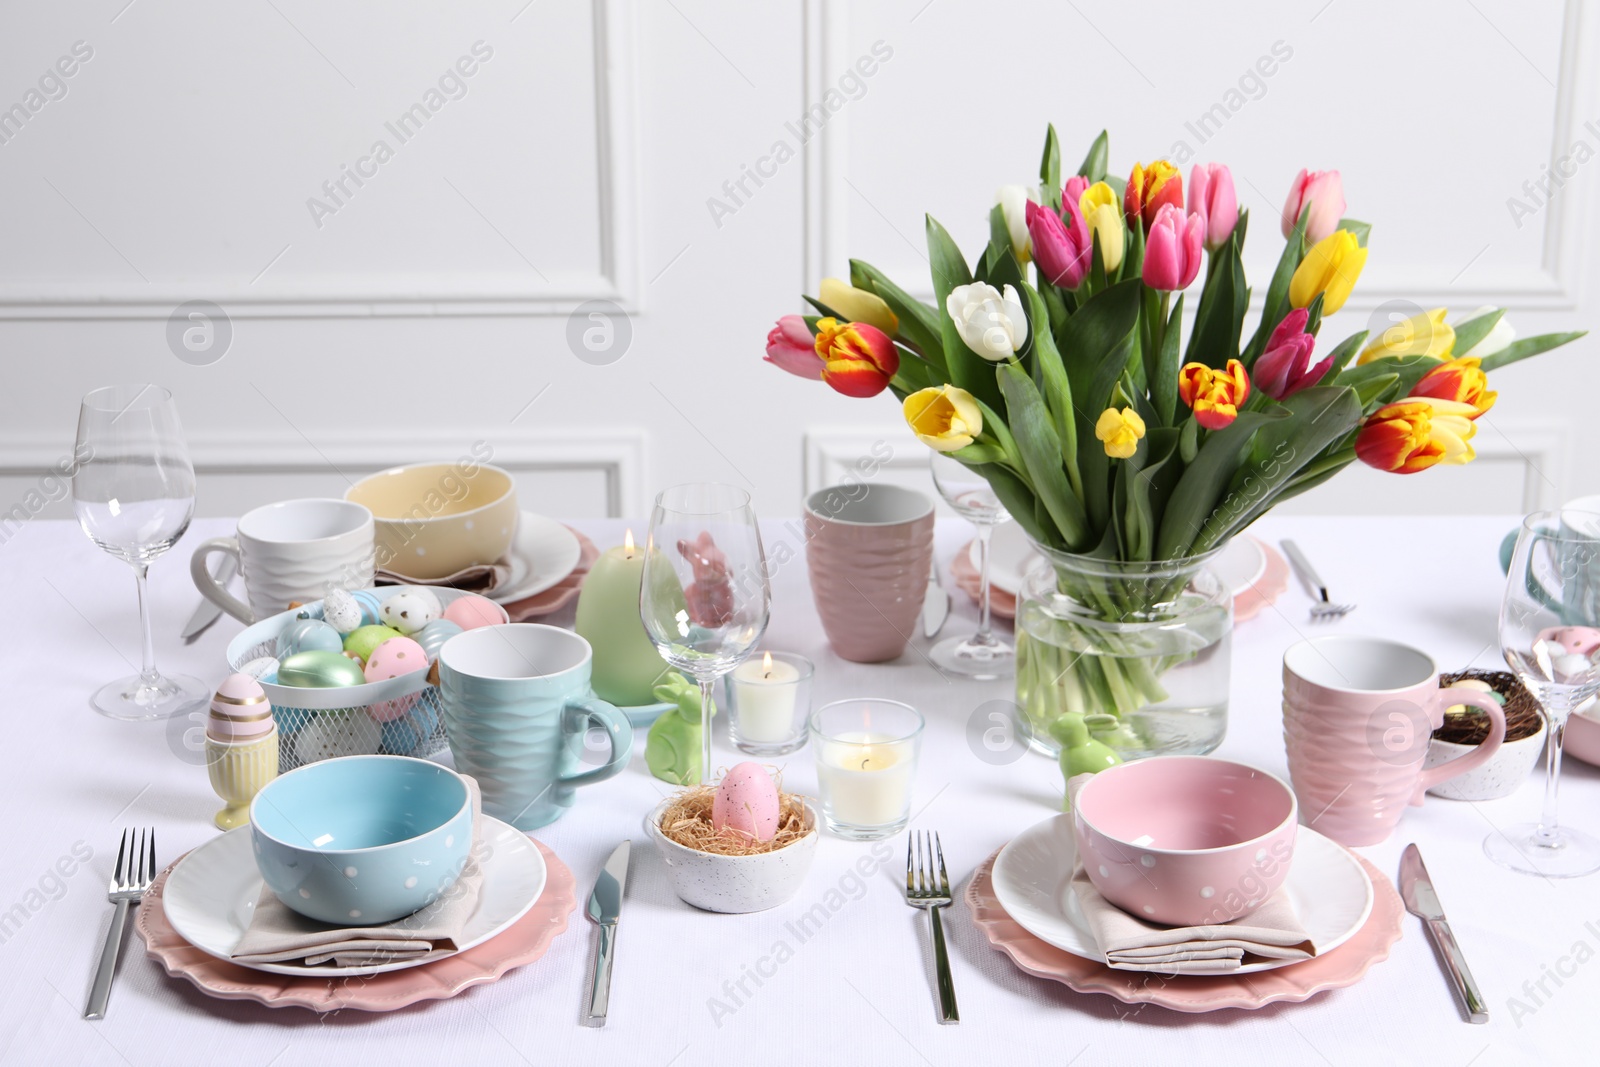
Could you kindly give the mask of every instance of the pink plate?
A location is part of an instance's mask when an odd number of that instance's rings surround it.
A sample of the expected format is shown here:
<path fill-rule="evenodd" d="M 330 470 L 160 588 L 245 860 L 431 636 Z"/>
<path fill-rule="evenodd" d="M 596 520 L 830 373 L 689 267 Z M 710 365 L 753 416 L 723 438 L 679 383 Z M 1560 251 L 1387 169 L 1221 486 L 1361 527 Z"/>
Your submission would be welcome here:
<path fill-rule="evenodd" d="M 576 536 L 580 546 L 580 559 L 573 571 L 558 583 L 542 592 L 526 598 L 504 604 L 512 622 L 523 622 L 555 613 L 576 598 L 587 575 L 600 553 L 594 542 L 581 532 L 572 527 L 568 527 Z"/>
<path fill-rule="evenodd" d="M 1563 754 L 1573 756 L 1592 765 L 1600 766 L 1600 705 L 1591 705 L 1587 710 L 1594 713 L 1594 718 L 1587 714 L 1575 713 L 1569 716 L 1563 747 Z"/>
<path fill-rule="evenodd" d="M 1114 969 L 1051 946 L 1019 926 L 1000 906 L 993 890 L 992 869 L 998 851 L 977 869 L 964 894 L 975 923 L 995 947 L 1009 956 L 1020 969 L 1032 975 L 1061 982 L 1079 993 L 1105 993 L 1126 1003 L 1148 1003 L 1182 1012 L 1195 1013 L 1227 1008 L 1254 1009 L 1276 1002 L 1301 1002 L 1325 990 L 1349 986 L 1361 979 L 1372 965 L 1387 958 L 1391 946 L 1401 937 L 1402 903 L 1390 882 L 1369 861 L 1357 856 L 1373 884 L 1374 900 L 1368 921 L 1348 941 L 1316 959 L 1271 970 L 1232 976 L 1166 976 Z"/>
<path fill-rule="evenodd" d="M 402 970 L 340 980 L 287 976 L 251 969 L 217 959 L 185 941 L 169 923 L 162 905 L 162 890 L 175 862 L 159 875 L 139 906 L 134 926 L 146 943 L 148 956 L 161 962 L 168 975 L 185 977 L 203 992 L 221 999 L 254 1001 L 270 1007 L 298 1006 L 321 1012 L 340 1010 L 388 1011 L 426 1000 L 450 998 L 472 985 L 495 981 L 511 969 L 543 957 L 554 938 L 566 929 L 568 917 L 576 907 L 576 884 L 571 872 L 549 848 L 535 840 L 547 866 L 547 883 L 536 905 L 504 932 L 476 947 L 431 963 Z"/>

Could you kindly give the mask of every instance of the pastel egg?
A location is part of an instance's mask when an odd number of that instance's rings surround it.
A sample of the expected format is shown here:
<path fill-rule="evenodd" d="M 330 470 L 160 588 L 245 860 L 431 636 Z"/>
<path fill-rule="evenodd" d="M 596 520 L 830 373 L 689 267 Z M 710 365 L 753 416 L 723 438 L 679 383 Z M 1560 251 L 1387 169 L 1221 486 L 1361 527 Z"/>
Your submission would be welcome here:
<path fill-rule="evenodd" d="M 300 652 L 318 650 L 332 652 L 339 652 L 343 646 L 343 636 L 332 626 L 320 619 L 294 619 L 280 630 L 276 642 L 276 652 L 280 660 Z"/>
<path fill-rule="evenodd" d="M 1585 657 L 1592 656 L 1600 647 L 1600 629 L 1583 626 L 1567 626 L 1544 629 L 1536 636 L 1539 642 L 1550 642 L 1560 645 L 1568 654 Z"/>
<path fill-rule="evenodd" d="M 367 682 L 382 681 L 421 671 L 427 671 L 428 657 L 422 646 L 410 637 L 401 636 L 389 639 L 376 647 L 366 661 L 364 675 Z"/>
<path fill-rule="evenodd" d="M 396 630 L 388 626 L 375 624 L 361 626 L 344 638 L 343 649 L 360 657 L 363 662 L 369 660 L 373 651 L 380 645 L 386 641 L 402 635 Z"/>
<path fill-rule="evenodd" d="M 325 596 L 323 602 L 323 619 L 342 635 L 347 635 L 362 625 L 364 620 L 362 607 L 353 594 L 344 589 L 331 589 Z"/>
<path fill-rule="evenodd" d="M 298 687 L 329 688 L 363 684 L 365 680 L 361 667 L 341 653 L 318 650 L 309 650 L 291 655 L 281 662 L 278 673 L 279 684 Z"/>
<path fill-rule="evenodd" d="M 438 658 L 440 648 L 449 638 L 464 632 L 463 627 L 448 619 L 436 619 L 412 636 L 422 648 L 430 661 Z"/>
<path fill-rule="evenodd" d="M 212 698 L 206 729 L 207 736 L 224 741 L 246 740 L 270 733 L 274 727 L 271 708 L 264 690 L 257 680 L 244 673 L 234 673 L 224 680 Z"/>
<path fill-rule="evenodd" d="M 1492 692 L 1493 688 L 1490 684 L 1480 679 L 1472 678 L 1464 678 L 1451 683 L 1447 688 L 1456 689 L 1470 689 L 1485 692 Z"/>
<path fill-rule="evenodd" d="M 261 656 L 240 666 L 239 673 L 255 679 L 260 682 L 271 683 L 276 683 L 279 660 L 272 656 Z"/>
<path fill-rule="evenodd" d="M 421 599 L 427 603 L 434 619 L 442 618 L 443 610 L 442 602 L 434 589 L 426 586 L 411 586 L 406 588 L 406 592 Z"/>
<path fill-rule="evenodd" d="M 727 772 L 719 785 L 713 802 L 712 821 L 714 828 L 742 833 L 761 841 L 769 840 L 776 833 L 780 818 L 780 804 L 778 790 L 772 779 L 760 765 L 747 761 L 736 765 Z"/>
<path fill-rule="evenodd" d="M 403 634 L 411 634 L 420 630 L 437 617 L 427 597 L 411 592 L 394 594 L 384 601 L 380 609 L 383 623 Z"/>
<path fill-rule="evenodd" d="M 295 753 L 302 763 L 346 756 L 377 753 L 381 744 L 381 727 L 367 715 L 358 711 L 339 710 L 320 712 L 301 729 L 294 739 Z"/>
<path fill-rule="evenodd" d="M 362 625 L 372 625 L 381 623 L 381 617 L 380 612 L 382 599 L 375 590 L 371 589 L 354 590 L 351 594 L 362 610 Z"/>
<path fill-rule="evenodd" d="M 467 630 L 505 623 L 507 618 L 504 609 L 488 598 L 475 594 L 465 594 L 450 603 L 444 610 L 444 618 Z"/>

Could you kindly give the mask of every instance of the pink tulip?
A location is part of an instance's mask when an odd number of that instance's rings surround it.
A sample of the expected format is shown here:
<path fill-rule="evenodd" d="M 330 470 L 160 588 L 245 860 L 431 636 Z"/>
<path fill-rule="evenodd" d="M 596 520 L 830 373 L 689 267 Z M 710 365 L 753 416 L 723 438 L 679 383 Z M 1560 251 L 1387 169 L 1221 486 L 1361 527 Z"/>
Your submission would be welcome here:
<path fill-rule="evenodd" d="M 765 360 L 794 375 L 813 380 L 821 380 L 825 362 L 816 352 L 814 338 L 801 316 L 792 314 L 781 317 L 768 335 Z"/>
<path fill-rule="evenodd" d="M 1186 216 L 1182 208 L 1173 204 L 1164 204 L 1157 213 L 1148 235 L 1142 271 L 1143 282 L 1153 289 L 1169 292 L 1187 288 L 1195 279 L 1201 263 L 1205 220 L 1199 215 Z"/>
<path fill-rule="evenodd" d="M 1315 345 L 1315 337 L 1305 331 L 1309 316 L 1306 308 L 1292 310 L 1272 332 L 1263 353 L 1254 365 L 1253 378 L 1258 389 L 1275 400 L 1281 400 L 1303 389 L 1318 384 L 1329 369 L 1333 359 L 1332 354 L 1315 365 L 1309 365 Z"/>
<path fill-rule="evenodd" d="M 1076 206 L 1080 206 L 1080 200 L 1083 193 L 1091 184 L 1088 178 L 1080 175 L 1075 175 L 1068 178 L 1063 188 L 1063 203 L 1069 202 Z"/>
<path fill-rule="evenodd" d="M 1032 243 L 1034 259 L 1043 277 L 1061 288 L 1078 289 L 1093 262 L 1091 237 L 1075 197 L 1064 197 L 1061 216 L 1048 208 L 1030 201 L 1026 204 L 1026 221 Z"/>
<path fill-rule="evenodd" d="M 1306 238 L 1308 246 L 1321 241 L 1336 230 L 1346 208 L 1346 203 L 1342 189 L 1342 180 L 1338 171 L 1310 171 L 1302 169 L 1294 180 L 1283 210 L 1282 231 L 1285 238 L 1291 235 L 1301 212 L 1311 203 L 1311 211 L 1307 223 Z"/>
<path fill-rule="evenodd" d="M 1224 163 L 1198 164 L 1192 170 L 1188 193 L 1190 214 L 1197 214 L 1206 220 L 1204 246 L 1207 251 L 1214 251 L 1227 242 L 1237 222 L 1238 210 L 1235 188 L 1229 168 Z"/>

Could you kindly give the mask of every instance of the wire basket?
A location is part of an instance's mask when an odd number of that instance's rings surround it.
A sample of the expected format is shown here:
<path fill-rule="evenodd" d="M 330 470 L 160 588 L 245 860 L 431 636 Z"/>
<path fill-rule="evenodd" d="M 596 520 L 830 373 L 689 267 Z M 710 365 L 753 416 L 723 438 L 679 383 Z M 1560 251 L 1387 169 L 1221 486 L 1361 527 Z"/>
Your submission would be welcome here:
<path fill-rule="evenodd" d="M 340 756 L 380 753 L 428 758 L 446 746 L 439 689 L 427 682 L 428 671 L 419 671 L 400 677 L 353 686 L 330 688 L 297 687 L 262 681 L 279 734 L 281 772 L 312 762 Z M 226 653 L 231 671 L 238 671 L 254 659 L 276 656 L 277 637 L 283 628 L 302 617 L 324 618 L 321 600 L 269 617 L 246 628 L 230 642 Z M 445 606 L 465 593 L 444 588 L 427 587 Z M 380 590 L 385 597 L 411 588 L 396 585 Z"/>

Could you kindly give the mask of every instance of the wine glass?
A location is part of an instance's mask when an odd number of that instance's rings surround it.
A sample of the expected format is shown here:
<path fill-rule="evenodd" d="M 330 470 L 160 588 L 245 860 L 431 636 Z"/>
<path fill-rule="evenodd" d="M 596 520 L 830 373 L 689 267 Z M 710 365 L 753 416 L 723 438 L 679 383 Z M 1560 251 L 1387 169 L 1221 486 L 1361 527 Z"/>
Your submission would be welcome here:
<path fill-rule="evenodd" d="M 767 627 L 770 609 L 770 587 L 762 543 L 748 492 L 714 483 L 688 483 L 659 493 L 650 521 L 640 595 L 640 614 L 647 632 L 666 663 L 695 679 L 701 691 L 701 782 L 712 780 L 712 691 L 717 679 L 745 660 Z"/>
<path fill-rule="evenodd" d="M 195 481 L 172 394 L 162 387 L 148 384 L 103 387 L 89 392 L 81 403 L 75 448 L 81 461 L 73 479 L 73 506 L 82 529 L 98 547 L 130 563 L 135 573 L 142 625 L 143 665 L 139 674 L 106 684 L 91 697 L 92 706 L 107 717 L 129 721 L 159 719 L 209 698 L 209 689 L 197 679 L 186 676 L 163 676 L 155 666 L 147 577 L 150 563 L 169 549 L 188 528 L 194 509 Z"/>
<path fill-rule="evenodd" d="M 1600 691 L 1600 595 L 1600 514 L 1567 510 L 1531 514 L 1524 520 L 1511 561 L 1499 625 L 1503 653 L 1510 666 L 1543 707 L 1548 727 L 1547 777 L 1540 821 L 1514 825 L 1490 835 L 1483 844 L 1486 854 L 1500 864 L 1520 872 L 1551 877 L 1576 877 L 1600 870 L 1600 841 L 1588 834 L 1557 823 L 1557 799 L 1565 727 L 1573 709 Z"/>
<path fill-rule="evenodd" d="M 941 641 L 930 650 L 930 658 L 941 670 L 980 679 L 1013 677 L 1015 668 L 1015 651 L 1011 645 L 994 634 L 991 627 L 989 562 L 993 527 L 1009 520 L 1010 516 L 987 481 L 957 460 L 935 453 L 931 460 L 933 480 L 941 496 L 963 518 L 976 525 L 979 560 L 980 588 L 979 600 L 980 618 L 978 630 L 969 636 L 952 636 Z"/>

